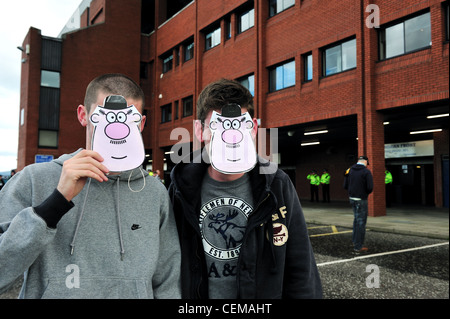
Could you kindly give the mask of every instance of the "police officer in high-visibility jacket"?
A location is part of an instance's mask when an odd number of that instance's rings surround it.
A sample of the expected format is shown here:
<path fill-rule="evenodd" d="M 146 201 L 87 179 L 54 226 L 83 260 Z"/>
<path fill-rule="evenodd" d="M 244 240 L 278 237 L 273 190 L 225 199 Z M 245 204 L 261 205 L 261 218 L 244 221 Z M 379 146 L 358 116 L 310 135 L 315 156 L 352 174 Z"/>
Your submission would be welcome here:
<path fill-rule="evenodd" d="M 323 202 L 330 202 L 330 181 L 331 177 L 327 169 L 324 169 L 320 179 L 320 182 L 322 186 L 323 198 Z"/>
<path fill-rule="evenodd" d="M 385 192 L 386 200 L 386 206 L 389 207 L 391 206 L 392 198 L 392 190 L 393 178 L 391 173 L 386 167 L 385 172 L 385 176 L 386 194 Z"/>
<path fill-rule="evenodd" d="M 310 182 L 311 198 L 311 202 L 313 202 L 315 197 L 317 202 L 319 202 L 319 196 L 318 194 L 319 192 L 320 178 L 315 170 L 312 170 L 310 174 L 307 177 L 307 178 Z"/>

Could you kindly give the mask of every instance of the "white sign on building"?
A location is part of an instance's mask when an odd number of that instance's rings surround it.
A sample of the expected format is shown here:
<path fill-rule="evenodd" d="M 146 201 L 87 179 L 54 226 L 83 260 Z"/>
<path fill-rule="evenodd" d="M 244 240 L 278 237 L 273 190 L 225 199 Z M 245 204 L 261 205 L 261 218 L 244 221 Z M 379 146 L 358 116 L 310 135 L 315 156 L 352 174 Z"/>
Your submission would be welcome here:
<path fill-rule="evenodd" d="M 434 156 L 434 147 L 433 140 L 426 140 L 422 141 L 407 142 L 399 143 L 385 144 L 385 159 L 392 158 L 415 157 L 424 156 Z"/>

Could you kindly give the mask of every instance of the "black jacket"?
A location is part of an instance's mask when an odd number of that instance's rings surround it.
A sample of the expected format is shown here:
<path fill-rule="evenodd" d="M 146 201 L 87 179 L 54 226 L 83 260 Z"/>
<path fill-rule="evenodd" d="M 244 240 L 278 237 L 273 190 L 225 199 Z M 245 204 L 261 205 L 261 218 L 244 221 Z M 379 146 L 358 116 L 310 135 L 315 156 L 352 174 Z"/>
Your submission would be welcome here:
<path fill-rule="evenodd" d="M 267 162 L 263 164 L 258 163 L 256 167 L 248 173 L 250 178 L 255 207 L 249 218 L 238 261 L 237 276 L 238 298 L 252 299 L 259 298 L 322 298 L 321 282 L 309 238 L 301 206 L 294 188 L 288 176 L 282 171 Z M 201 183 L 208 167 L 207 163 L 198 163 L 194 159 L 194 163 L 178 163 L 171 172 L 171 183 L 169 190 L 177 223 L 182 253 L 181 274 L 183 298 L 208 298 L 208 276 L 199 225 Z M 274 226 L 283 227 L 277 223 L 287 226 L 287 242 L 279 247 L 273 244 Z M 269 174 L 260 174 L 260 169 L 274 171 Z"/>
<path fill-rule="evenodd" d="M 349 196 L 355 198 L 360 198 L 366 200 L 368 196 L 373 190 L 373 178 L 370 170 L 363 165 L 359 164 L 355 164 L 350 168 L 349 173 L 345 175 L 344 182 L 344 188 L 348 190 Z"/>

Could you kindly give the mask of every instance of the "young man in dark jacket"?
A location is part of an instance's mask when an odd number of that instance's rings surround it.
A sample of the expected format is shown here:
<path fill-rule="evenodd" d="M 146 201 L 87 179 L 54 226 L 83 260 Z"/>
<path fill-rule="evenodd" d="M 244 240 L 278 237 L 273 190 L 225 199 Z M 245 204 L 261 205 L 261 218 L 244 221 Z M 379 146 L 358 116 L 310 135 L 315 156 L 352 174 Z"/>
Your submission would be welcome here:
<path fill-rule="evenodd" d="M 182 161 L 176 165 L 171 174 L 171 184 L 169 188 L 177 223 L 182 251 L 182 298 L 322 298 L 321 282 L 309 238 L 301 206 L 295 189 L 287 175 L 272 164 L 259 159 L 255 166 L 249 171 L 229 174 L 218 171 L 209 161 L 211 134 L 210 122 L 213 111 L 221 112 L 223 106 L 230 104 L 239 104 L 243 115 L 248 112 L 253 120 L 252 137 L 256 139 L 257 123 L 253 115 L 253 98 L 249 91 L 237 82 L 223 79 L 212 83 L 203 90 L 198 99 L 197 110 L 198 119 L 195 125 L 195 133 L 198 140 L 205 143 L 204 151 L 191 154 L 188 162 Z"/>
<path fill-rule="evenodd" d="M 366 156 L 360 156 L 357 163 L 355 164 L 346 172 L 344 182 L 344 188 L 348 190 L 350 202 L 353 208 L 354 213 L 353 234 L 352 238 L 355 253 L 360 253 L 367 252 L 368 248 L 363 246 L 365 237 L 365 232 L 368 210 L 368 196 L 373 190 L 373 178 L 371 172 L 367 169 L 368 159 Z"/>

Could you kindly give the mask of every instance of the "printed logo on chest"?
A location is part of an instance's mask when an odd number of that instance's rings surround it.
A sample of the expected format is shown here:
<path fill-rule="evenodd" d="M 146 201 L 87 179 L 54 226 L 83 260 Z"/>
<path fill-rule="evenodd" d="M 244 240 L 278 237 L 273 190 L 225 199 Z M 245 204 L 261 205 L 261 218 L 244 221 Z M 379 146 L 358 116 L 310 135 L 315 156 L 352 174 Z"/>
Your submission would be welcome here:
<path fill-rule="evenodd" d="M 203 246 L 206 254 L 216 259 L 223 260 L 235 259 L 239 256 L 241 246 L 247 223 L 248 216 L 252 212 L 253 208 L 247 203 L 241 199 L 229 197 L 211 199 L 201 207 L 199 222 L 202 236 Z"/>

